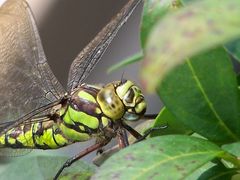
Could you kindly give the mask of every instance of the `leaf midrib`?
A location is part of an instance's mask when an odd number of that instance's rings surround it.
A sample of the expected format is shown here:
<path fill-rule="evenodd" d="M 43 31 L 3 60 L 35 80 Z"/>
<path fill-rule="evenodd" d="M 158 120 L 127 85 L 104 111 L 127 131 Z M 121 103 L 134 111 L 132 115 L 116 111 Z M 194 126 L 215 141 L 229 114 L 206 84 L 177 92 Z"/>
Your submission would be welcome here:
<path fill-rule="evenodd" d="M 192 74 L 194 79 L 196 82 L 197 86 L 202 94 L 206 102 L 210 109 L 213 113 L 218 121 L 220 125 L 221 126 L 222 126 L 231 137 L 238 141 L 239 140 L 237 136 L 228 128 L 223 120 L 217 112 L 210 100 L 205 91 L 198 77 L 197 76 L 197 75 L 189 59 L 186 61 Z"/>
<path fill-rule="evenodd" d="M 172 156 L 168 156 L 168 158 L 153 165 L 146 169 L 143 169 L 142 172 L 141 172 L 135 177 L 132 179 L 137 179 L 147 172 L 148 171 L 150 171 L 156 167 L 161 165 L 167 162 L 177 160 L 175 159 L 179 159 L 181 158 L 190 156 L 195 155 L 193 156 L 197 155 L 201 155 L 208 154 L 208 155 L 212 154 L 216 156 L 217 154 L 221 154 L 222 152 L 223 151 L 218 151 L 218 153 L 215 151 L 206 151 L 208 152 L 204 151 L 205 152 L 200 151 L 199 152 L 195 152 L 191 153 L 181 154 L 177 156 L 171 157 Z"/>

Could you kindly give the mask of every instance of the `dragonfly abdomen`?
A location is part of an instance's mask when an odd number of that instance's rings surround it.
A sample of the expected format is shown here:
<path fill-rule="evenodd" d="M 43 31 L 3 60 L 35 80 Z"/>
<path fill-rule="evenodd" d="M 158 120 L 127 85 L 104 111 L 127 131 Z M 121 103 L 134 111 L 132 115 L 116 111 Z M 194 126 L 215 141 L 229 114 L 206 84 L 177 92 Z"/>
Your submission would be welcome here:
<path fill-rule="evenodd" d="M 103 113 L 96 100 L 97 95 L 99 90 L 98 88 L 83 84 L 78 89 L 72 96 L 69 100 L 67 107 L 62 107 L 59 109 L 60 115 L 56 114 L 57 119 L 46 119 L 50 117 L 41 117 L 41 120 L 34 119 L 25 124 L 21 124 L 9 130 L 5 133 L 0 136 L 0 147 L 21 148 L 51 149 L 55 149 L 77 142 L 86 141 L 95 136 L 101 132 L 103 128 L 109 125 L 110 121 Z"/>
<path fill-rule="evenodd" d="M 66 138 L 64 136 L 61 132 L 58 126 L 53 120 L 45 122 L 40 122 L 25 124 L 13 128 L 8 131 L 2 135 L 0 137 L 0 147 L 20 148 L 43 149 L 54 149 L 62 147 L 68 144 L 69 144 L 69 140 Z"/>

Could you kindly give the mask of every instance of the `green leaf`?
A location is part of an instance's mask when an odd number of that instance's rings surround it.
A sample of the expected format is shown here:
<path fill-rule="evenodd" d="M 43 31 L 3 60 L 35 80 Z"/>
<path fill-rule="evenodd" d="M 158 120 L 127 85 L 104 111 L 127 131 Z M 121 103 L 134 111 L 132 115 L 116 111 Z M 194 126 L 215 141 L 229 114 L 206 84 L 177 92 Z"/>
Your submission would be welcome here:
<path fill-rule="evenodd" d="M 200 1 L 198 0 L 180 0 L 182 4 L 183 6 L 184 4 L 184 6 L 194 2 Z"/>
<path fill-rule="evenodd" d="M 198 179 L 199 180 L 213 179 L 214 180 L 225 180 L 223 179 L 227 180 L 233 178 L 231 177 L 238 173 L 237 170 L 238 169 L 229 169 L 224 166 L 220 164 L 218 165 L 217 165 L 209 169 L 202 174 Z"/>
<path fill-rule="evenodd" d="M 141 41 L 143 49 L 145 45 L 148 37 L 152 29 L 158 20 L 162 18 L 167 12 L 171 10 L 176 9 L 176 7 L 180 6 L 179 2 L 175 0 L 147 0 L 149 1 L 145 1 L 144 5 L 142 21 L 141 26 Z M 107 72 L 110 73 L 124 67 L 128 65 L 139 61 L 143 59 L 143 56 L 142 52 L 140 52 L 110 67 Z"/>
<path fill-rule="evenodd" d="M 173 113 L 175 117 L 196 132 L 212 141 L 219 143 L 228 143 L 240 140 L 240 123 L 239 119 L 240 115 L 240 100 L 238 87 L 235 72 L 234 74 L 232 65 L 227 54 L 223 48 L 217 48 L 215 49 L 192 58 L 183 65 L 176 68 L 175 71 L 169 74 L 158 89 L 159 94 L 166 107 Z"/>
<path fill-rule="evenodd" d="M 107 71 L 107 73 L 111 73 L 117 70 L 126 66 L 134 63 L 140 61 L 143 57 L 143 56 L 142 52 L 140 52 L 136 54 L 116 64 L 110 67 Z"/>
<path fill-rule="evenodd" d="M 200 167 L 189 175 L 188 177 L 184 178 L 184 180 L 190 180 L 197 179 L 205 172 L 209 169 L 216 165 L 216 164 L 211 161 L 207 163 Z"/>
<path fill-rule="evenodd" d="M 148 37 L 158 20 L 162 19 L 162 17 L 164 17 L 168 11 L 173 9 L 179 5 L 178 0 L 146 0 L 148 1 L 144 1 L 143 15 L 142 19 L 141 28 L 141 42 L 142 48 L 144 48 L 146 44 Z"/>
<path fill-rule="evenodd" d="M 168 135 L 164 136 L 151 138 L 147 140 L 140 143 L 135 144 L 121 151 L 110 158 L 104 163 L 93 177 L 93 179 L 125 179 L 183 179 L 188 176 L 194 171 L 208 162 L 217 157 L 221 157 L 224 153 L 219 147 L 205 140 L 193 137 L 186 136 L 180 135 Z"/>
<path fill-rule="evenodd" d="M 5 179 L 12 180 L 19 179 L 17 180 L 33 179 L 37 180 L 38 178 L 39 180 L 46 179 L 53 179 L 57 172 L 64 163 L 69 157 L 57 156 L 37 156 L 33 157 L 21 158 L 17 160 L 16 160 L 12 163 L 1 173 L 1 175 L 0 179 Z M 93 166 L 91 166 L 79 160 L 71 166 L 70 167 L 65 169 L 61 175 L 60 180 L 61 178 L 65 179 L 71 177 L 77 177 L 83 179 L 81 180 L 88 179 L 93 174 L 94 170 Z"/>
<path fill-rule="evenodd" d="M 230 55 L 231 54 L 234 58 L 234 59 L 238 61 L 239 63 L 240 61 L 240 39 L 237 39 L 225 45 L 226 48 Z"/>
<path fill-rule="evenodd" d="M 175 116 L 166 108 L 164 107 L 160 112 L 157 117 L 154 123 L 153 127 L 161 127 L 165 125 L 167 125 L 167 128 L 159 130 L 160 131 L 155 131 L 151 133 L 151 137 L 164 135 L 169 134 L 191 134 L 192 132 L 192 130 L 191 130 L 185 126 L 184 125 L 184 124 L 177 120 Z"/>
<path fill-rule="evenodd" d="M 237 74 L 237 79 L 238 85 L 240 85 L 240 74 Z M 240 87 L 239 87 L 239 88 L 240 88 Z"/>
<path fill-rule="evenodd" d="M 236 143 L 227 144 L 223 145 L 222 148 L 223 149 L 228 152 L 236 156 L 240 157 L 240 142 L 234 142 Z"/>
<path fill-rule="evenodd" d="M 177 11 L 167 15 L 160 21 L 158 21 L 149 37 L 145 52 L 146 53 L 141 74 L 142 78 L 142 84 L 149 92 L 153 92 L 157 86 L 168 72 L 178 65 L 186 61 L 186 58 L 202 52 L 221 44 L 229 42 L 239 37 L 240 33 L 239 29 L 240 25 L 240 0 L 203 0 L 194 3 L 190 3 L 188 6 L 181 8 Z M 154 75 L 157 78 L 153 78 L 153 73 Z"/>

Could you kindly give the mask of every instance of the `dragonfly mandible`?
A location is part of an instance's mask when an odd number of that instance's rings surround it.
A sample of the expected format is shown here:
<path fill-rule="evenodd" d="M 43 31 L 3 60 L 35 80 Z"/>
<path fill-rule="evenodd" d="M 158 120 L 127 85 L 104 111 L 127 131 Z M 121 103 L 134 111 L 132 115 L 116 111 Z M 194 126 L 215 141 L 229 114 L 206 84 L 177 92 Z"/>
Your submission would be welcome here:
<path fill-rule="evenodd" d="M 31 10 L 25 0 L 7 0 L 0 10 L 0 65 L 1 69 L 0 74 L 0 123 L 0 150 L 6 154 L 5 148 L 18 149 L 55 149 L 63 147 L 76 142 L 86 141 L 93 138 L 96 138 L 96 143 L 67 161 L 58 172 L 55 178 L 57 178 L 64 168 L 70 166 L 71 164 L 85 155 L 106 145 L 113 138 L 117 137 L 120 149 L 127 146 L 128 142 L 124 130 L 129 131 L 136 139 L 141 139 L 144 137 L 125 123 L 125 120 L 138 120 L 146 112 L 146 103 L 143 95 L 139 87 L 129 80 L 123 80 L 117 81 L 101 86 L 97 86 L 85 84 L 84 81 L 91 72 L 121 27 L 128 19 L 141 0 L 130 0 L 120 11 L 98 34 L 79 54 L 74 60 L 69 71 L 67 90 L 63 88 L 52 72 L 47 62 L 43 49 L 38 31 Z"/>

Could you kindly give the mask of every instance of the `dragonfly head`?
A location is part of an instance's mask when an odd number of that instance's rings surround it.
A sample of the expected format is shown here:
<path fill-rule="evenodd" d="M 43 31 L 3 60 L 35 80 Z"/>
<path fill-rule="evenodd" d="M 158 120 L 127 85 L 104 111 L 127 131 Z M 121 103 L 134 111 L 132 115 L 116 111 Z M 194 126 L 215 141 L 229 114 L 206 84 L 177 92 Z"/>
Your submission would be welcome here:
<path fill-rule="evenodd" d="M 131 81 L 127 80 L 122 80 L 116 88 L 116 92 L 117 94 L 120 98 L 123 103 L 125 108 L 125 112 L 123 116 L 123 119 L 131 121 L 136 120 L 143 116 L 146 111 L 146 107 L 147 105 L 143 95 L 140 88 L 137 86 Z"/>
<path fill-rule="evenodd" d="M 139 87 L 138 87 L 132 82 L 128 80 L 124 80 L 122 81 L 118 81 L 111 83 L 108 84 L 102 88 L 98 94 L 97 99 L 97 100 L 104 114 L 111 118 L 113 120 L 125 119 L 126 120 L 137 120 L 142 116 L 143 116 L 146 110 L 146 103 L 144 99 L 144 97 Z"/>

